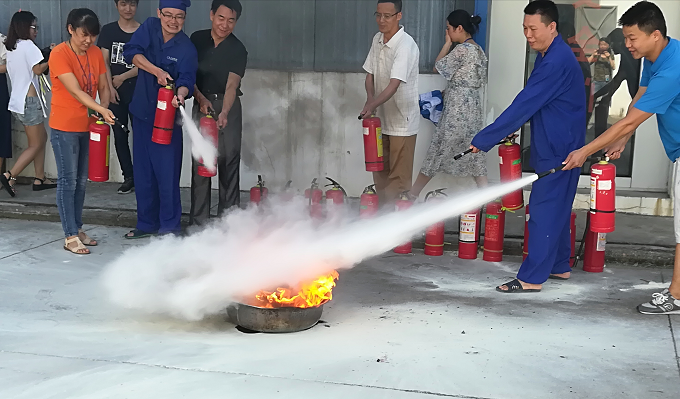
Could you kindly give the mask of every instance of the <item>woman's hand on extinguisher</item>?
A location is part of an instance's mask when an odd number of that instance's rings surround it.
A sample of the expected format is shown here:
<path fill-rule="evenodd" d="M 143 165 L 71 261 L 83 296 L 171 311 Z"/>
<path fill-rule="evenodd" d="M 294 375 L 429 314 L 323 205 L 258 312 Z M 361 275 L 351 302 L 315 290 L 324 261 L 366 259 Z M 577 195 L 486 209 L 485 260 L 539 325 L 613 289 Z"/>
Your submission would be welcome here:
<path fill-rule="evenodd" d="M 99 113 L 104 119 L 107 124 L 114 125 L 116 120 L 115 116 L 112 111 L 106 108 L 102 107 L 99 108 L 102 108 L 96 111 L 99 112 Z"/>
<path fill-rule="evenodd" d="M 581 168 L 585 162 L 589 155 L 585 150 L 585 146 L 579 149 L 572 152 L 568 155 L 566 159 L 563 163 L 564 166 L 562 170 L 568 170 L 576 168 Z"/>

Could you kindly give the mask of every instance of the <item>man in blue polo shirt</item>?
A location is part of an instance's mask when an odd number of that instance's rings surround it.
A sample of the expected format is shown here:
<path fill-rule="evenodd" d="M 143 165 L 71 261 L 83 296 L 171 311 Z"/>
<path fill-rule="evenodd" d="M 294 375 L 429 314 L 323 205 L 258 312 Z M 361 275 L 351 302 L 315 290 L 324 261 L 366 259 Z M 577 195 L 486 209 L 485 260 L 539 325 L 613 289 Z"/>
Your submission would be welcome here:
<path fill-rule="evenodd" d="M 668 157 L 674 164 L 675 175 L 674 190 L 674 219 L 676 242 L 674 273 L 670 287 L 659 293 L 654 293 L 651 301 L 638 306 L 638 312 L 645 314 L 680 314 L 680 181 L 677 177 L 680 167 L 680 42 L 667 36 L 665 19 L 659 7 L 650 2 L 642 1 L 633 6 L 623 14 L 619 21 L 626 39 L 626 46 L 635 59 L 645 58 L 640 87 L 628 110 L 626 117 L 618 122 L 589 144 L 569 154 L 565 161 L 565 169 L 580 168 L 589 156 L 602 149 L 613 159 L 619 158 L 627 142 L 640 124 L 656 113 L 660 137 Z"/>

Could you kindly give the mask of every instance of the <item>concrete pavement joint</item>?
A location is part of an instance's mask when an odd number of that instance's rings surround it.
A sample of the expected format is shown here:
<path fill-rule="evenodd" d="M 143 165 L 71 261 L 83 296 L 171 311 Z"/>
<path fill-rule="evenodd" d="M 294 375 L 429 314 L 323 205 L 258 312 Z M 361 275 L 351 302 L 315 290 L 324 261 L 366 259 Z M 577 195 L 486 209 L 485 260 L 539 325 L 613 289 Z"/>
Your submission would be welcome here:
<path fill-rule="evenodd" d="M 32 353 L 28 352 L 16 351 L 0 350 L 1 353 L 41 357 L 47 357 L 63 359 L 78 360 L 137 366 L 152 368 L 160 368 L 170 370 L 220 374 L 231 375 L 236 375 L 248 377 L 254 377 L 278 379 L 312 383 L 318 383 L 352 387 L 375 389 L 408 393 L 414 393 L 438 397 L 444 397 L 462 399 L 495 399 L 488 397 L 472 396 L 464 395 L 450 394 L 413 389 L 403 389 L 381 386 L 360 384 L 332 381 L 324 381 L 276 376 L 252 373 L 227 371 L 212 370 L 163 365 L 159 364 L 141 363 L 129 361 L 121 361 L 105 359 L 100 359 L 72 356 Z"/>
<path fill-rule="evenodd" d="M 54 240 L 45 243 L 16 252 L 2 257 L 0 257 L 0 261 L 14 256 L 20 254 L 39 248 L 58 242 L 62 240 L 62 238 Z"/>

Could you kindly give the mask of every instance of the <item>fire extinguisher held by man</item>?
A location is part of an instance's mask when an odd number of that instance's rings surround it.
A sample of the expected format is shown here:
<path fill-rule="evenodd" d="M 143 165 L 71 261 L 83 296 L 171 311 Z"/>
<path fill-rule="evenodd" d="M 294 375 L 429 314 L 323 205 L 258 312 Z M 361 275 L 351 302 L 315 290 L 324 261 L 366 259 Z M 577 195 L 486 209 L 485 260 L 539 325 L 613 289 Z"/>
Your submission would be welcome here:
<path fill-rule="evenodd" d="M 583 91 L 583 77 L 581 69 L 571 49 L 562 39 L 556 29 L 558 14 L 556 5 L 550 0 L 538 0 L 529 3 L 524 10 L 524 32 L 530 47 L 538 52 L 534 67 L 525 87 L 516 97 L 511 105 L 490 125 L 477 134 L 471 144 L 472 151 L 489 151 L 503 138 L 518 130 L 529 120 L 531 124 L 531 166 L 539 174 L 560 166 L 567 154 L 585 143 L 585 129 L 586 107 Z M 561 171 L 547 175 L 533 184 L 530 198 L 531 216 L 529 222 L 528 255 L 521 266 L 516 279 L 497 287 L 498 292 L 508 293 L 540 291 L 544 282 L 551 276 L 566 279 L 570 277 L 570 217 L 579 177 L 579 169 L 568 172 Z"/>
<path fill-rule="evenodd" d="M 680 88 L 680 42 L 667 36 L 666 22 L 660 8 L 651 2 L 639 2 L 626 11 L 619 20 L 629 50 L 635 59 L 644 58 L 643 70 L 639 89 L 629 107 L 627 115 L 590 143 L 570 153 L 564 162 L 564 169 L 578 170 L 590 155 L 602 149 L 612 159 L 618 159 L 635 131 L 644 121 L 656 114 L 658 123 L 660 137 L 668 157 L 673 162 L 674 220 L 676 247 L 673 277 L 669 288 L 654 294 L 651 300 L 638 306 L 638 312 L 645 314 L 680 314 L 680 181 L 678 177 L 680 170 Z"/>
<path fill-rule="evenodd" d="M 132 239 L 158 234 L 180 234 L 181 204 L 179 186 L 183 146 L 181 125 L 177 123 L 175 109 L 193 94 L 197 68 L 197 51 L 187 35 L 182 30 L 186 16 L 186 10 L 191 4 L 191 0 L 160 0 L 157 16 L 149 18 L 141 25 L 124 48 L 125 61 L 139 68 L 138 78 L 130 108 L 133 119 L 133 146 L 135 186 L 137 205 L 137 226 L 124 237 Z M 168 93 L 174 83 L 176 94 Z"/>
<path fill-rule="evenodd" d="M 363 67 L 367 73 L 365 84 L 367 99 L 358 119 L 368 118 L 376 112 L 381 121 L 382 156 L 383 167 L 372 169 L 375 186 L 381 206 L 393 206 L 400 194 L 411 189 L 416 138 L 419 129 L 420 113 L 418 98 L 419 51 L 415 41 L 400 24 L 402 16 L 402 0 L 378 0 L 375 16 L 379 31 L 373 38 L 372 45 Z M 364 128 L 364 134 L 369 134 L 369 130 Z"/>

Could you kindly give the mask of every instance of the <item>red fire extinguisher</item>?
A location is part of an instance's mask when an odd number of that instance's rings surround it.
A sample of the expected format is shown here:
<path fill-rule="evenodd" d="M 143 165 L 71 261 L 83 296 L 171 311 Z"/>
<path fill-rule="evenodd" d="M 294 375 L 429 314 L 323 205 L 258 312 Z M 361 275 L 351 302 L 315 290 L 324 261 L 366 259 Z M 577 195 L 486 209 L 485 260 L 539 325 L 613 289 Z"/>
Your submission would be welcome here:
<path fill-rule="evenodd" d="M 571 248 L 570 263 L 570 267 L 573 267 L 576 258 L 575 256 L 576 224 L 576 220 L 577 216 L 575 212 L 571 212 L 570 225 L 570 236 Z"/>
<path fill-rule="evenodd" d="M 200 130 L 205 138 L 206 137 L 216 148 L 218 145 L 218 129 L 217 124 L 211 112 L 211 113 L 205 116 L 200 119 Z M 199 161 L 199 165 L 197 169 L 198 175 L 205 177 L 214 177 L 217 173 L 217 159 L 215 159 L 213 171 L 211 171 L 204 165 L 202 157 Z"/>
<path fill-rule="evenodd" d="M 372 172 L 381 171 L 384 169 L 383 158 L 383 150 L 381 122 L 379 117 L 372 116 L 363 120 L 363 129 L 364 145 L 366 170 Z"/>
<path fill-rule="evenodd" d="M 528 222 L 530 218 L 529 207 L 528 203 L 525 209 L 525 223 L 524 232 L 523 253 L 523 260 L 525 260 L 528 254 L 528 241 L 529 235 Z"/>
<path fill-rule="evenodd" d="M 172 135 L 174 127 L 176 110 L 172 103 L 172 101 L 175 95 L 175 88 L 174 83 L 169 82 L 166 86 L 160 88 L 158 92 L 157 104 L 152 134 L 152 141 L 155 143 L 167 145 L 171 143 Z"/>
<path fill-rule="evenodd" d="M 486 205 L 486 211 L 485 231 L 483 251 L 483 260 L 493 262 L 498 262 L 502 261 L 503 255 L 504 230 L 505 222 L 505 211 L 502 205 L 499 201 L 495 201 Z"/>
<path fill-rule="evenodd" d="M 476 209 L 465 213 L 460 216 L 459 242 L 458 247 L 458 257 L 461 259 L 476 259 L 478 254 L 478 247 L 481 223 L 480 210 Z"/>
<path fill-rule="evenodd" d="M 264 186 L 265 182 L 263 180 L 261 175 L 258 175 L 258 181 L 256 185 L 250 189 L 250 202 L 258 205 L 267 198 L 268 194 L 268 189 Z"/>
<path fill-rule="evenodd" d="M 90 125 L 89 155 L 88 164 L 88 179 L 94 182 L 105 182 L 109 180 L 109 167 L 110 135 L 110 126 L 101 120 L 98 120 Z"/>
<path fill-rule="evenodd" d="M 396 211 L 403 211 L 409 209 L 413 204 L 408 198 L 407 193 L 405 192 L 400 195 L 398 200 L 396 201 L 395 206 Z M 408 254 L 412 252 L 412 242 L 410 241 L 394 248 L 393 252 L 400 254 Z"/>
<path fill-rule="evenodd" d="M 329 190 L 326 191 L 326 197 L 327 205 L 343 205 L 347 195 L 344 189 L 339 183 L 332 179 L 328 177 L 325 178 L 331 182 L 325 187 L 332 186 Z"/>
<path fill-rule="evenodd" d="M 432 256 L 443 256 L 444 243 L 445 223 L 441 221 L 428 228 L 427 227 L 424 250 L 425 255 Z M 425 202 L 432 201 L 440 201 L 447 195 L 442 191 L 446 189 L 439 189 L 426 193 Z"/>
<path fill-rule="evenodd" d="M 600 273 L 604 271 L 606 238 L 606 233 L 602 233 L 594 232 L 589 228 L 586 233 L 585 244 L 585 251 L 583 261 L 583 270 L 587 272 Z"/>
<path fill-rule="evenodd" d="M 596 233 L 609 233 L 615 231 L 615 189 L 616 167 L 604 160 L 601 161 L 591 166 L 591 174 L 590 217 L 590 230 Z"/>
<path fill-rule="evenodd" d="M 375 185 L 368 185 L 363 192 L 360 198 L 360 218 L 364 219 L 373 217 L 377 214 L 378 210 L 379 203 L 378 196 L 375 190 Z"/>
<path fill-rule="evenodd" d="M 316 177 L 314 178 L 311 184 L 310 188 L 305 190 L 305 197 L 308 201 L 310 214 L 313 218 L 319 219 L 323 217 L 323 214 L 321 202 L 323 197 L 323 191 L 319 188 Z"/>
<path fill-rule="evenodd" d="M 499 146 L 500 178 L 501 183 L 509 182 L 521 179 L 522 175 L 521 156 L 521 152 L 519 144 L 514 143 L 514 141 L 507 141 Z M 502 205 L 507 210 L 513 211 L 523 207 L 523 191 L 520 189 L 502 197 Z"/>

